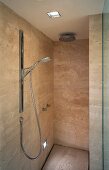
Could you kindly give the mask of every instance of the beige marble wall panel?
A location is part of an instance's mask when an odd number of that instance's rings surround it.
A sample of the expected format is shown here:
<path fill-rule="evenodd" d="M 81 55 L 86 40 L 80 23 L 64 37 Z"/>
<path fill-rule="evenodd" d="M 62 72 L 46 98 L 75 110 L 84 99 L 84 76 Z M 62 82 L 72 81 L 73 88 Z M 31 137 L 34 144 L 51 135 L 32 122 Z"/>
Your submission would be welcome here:
<path fill-rule="evenodd" d="M 90 143 L 89 147 L 90 153 L 90 170 L 102 170 L 102 15 L 92 15 L 94 16 L 90 16 L 89 31 L 89 112 L 90 118 L 89 116 L 90 126 Z"/>
<path fill-rule="evenodd" d="M 0 164 L 1 170 L 40 170 L 42 165 L 50 150 L 53 144 L 53 61 L 41 65 L 33 71 L 32 80 L 33 78 L 33 87 L 35 94 L 35 98 L 38 99 L 39 115 L 41 125 L 42 137 L 43 142 L 46 138 L 48 141 L 48 148 L 43 152 L 38 160 L 31 161 L 26 158 L 22 152 L 20 147 L 19 114 L 19 29 L 22 29 L 24 32 L 24 42 L 25 44 L 24 49 L 25 55 L 24 62 L 26 67 L 30 66 L 35 61 L 43 56 L 49 56 L 53 58 L 53 42 L 43 34 L 37 30 L 28 23 L 23 19 L 18 16 L 12 11 L 0 2 Z M 25 109 L 23 114 L 24 120 L 24 138 L 25 148 L 29 154 L 34 155 L 39 147 L 39 142 L 38 130 L 34 112 L 33 107 L 31 103 L 29 88 L 29 75 L 25 80 L 24 95 L 25 101 Z M 42 107 L 45 107 L 47 103 L 51 105 L 47 112 L 42 112 Z"/>
<path fill-rule="evenodd" d="M 88 146 L 89 144 L 88 140 L 89 134 L 89 84 L 89 41 L 87 40 L 76 40 L 75 42 L 69 43 L 59 42 L 55 43 L 54 52 L 54 110 L 55 114 L 54 129 L 54 136 L 55 144 L 57 144 L 74 147 L 83 149 L 88 150 Z"/>

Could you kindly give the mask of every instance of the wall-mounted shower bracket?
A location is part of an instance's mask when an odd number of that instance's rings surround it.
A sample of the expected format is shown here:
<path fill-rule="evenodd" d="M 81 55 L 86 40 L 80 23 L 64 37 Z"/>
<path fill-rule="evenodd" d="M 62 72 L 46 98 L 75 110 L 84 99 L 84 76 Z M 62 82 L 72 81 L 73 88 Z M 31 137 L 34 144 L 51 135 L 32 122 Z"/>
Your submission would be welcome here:
<path fill-rule="evenodd" d="M 24 79 L 36 66 L 42 61 L 36 61 L 33 65 L 27 68 L 24 68 L 22 72 L 22 79 Z"/>

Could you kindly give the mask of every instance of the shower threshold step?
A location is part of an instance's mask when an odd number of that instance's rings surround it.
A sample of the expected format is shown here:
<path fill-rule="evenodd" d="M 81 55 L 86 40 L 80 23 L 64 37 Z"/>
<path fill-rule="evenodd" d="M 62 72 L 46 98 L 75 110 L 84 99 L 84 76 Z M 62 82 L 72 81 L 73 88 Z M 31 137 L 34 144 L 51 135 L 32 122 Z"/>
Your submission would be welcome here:
<path fill-rule="evenodd" d="M 58 145 L 54 145 L 52 150 L 43 168 L 41 169 L 44 170 L 88 170 L 88 151 L 81 150 L 68 147 L 66 147 Z"/>

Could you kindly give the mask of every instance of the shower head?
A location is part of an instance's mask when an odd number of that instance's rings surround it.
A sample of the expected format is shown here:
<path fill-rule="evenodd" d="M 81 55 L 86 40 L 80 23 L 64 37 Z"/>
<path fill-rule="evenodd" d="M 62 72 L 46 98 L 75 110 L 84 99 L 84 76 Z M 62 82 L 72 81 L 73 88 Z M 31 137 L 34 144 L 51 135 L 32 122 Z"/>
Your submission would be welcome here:
<path fill-rule="evenodd" d="M 59 39 L 59 41 L 67 42 L 71 42 L 75 40 L 76 40 L 76 33 L 72 32 L 64 32 L 66 33 L 61 33 Z"/>
<path fill-rule="evenodd" d="M 51 59 L 50 57 L 42 57 L 40 60 L 36 61 L 33 65 L 28 68 L 26 68 L 24 69 L 24 73 L 23 78 L 27 76 L 25 75 L 29 75 L 27 74 L 29 73 L 37 66 L 41 63 L 46 63 L 52 60 Z"/>

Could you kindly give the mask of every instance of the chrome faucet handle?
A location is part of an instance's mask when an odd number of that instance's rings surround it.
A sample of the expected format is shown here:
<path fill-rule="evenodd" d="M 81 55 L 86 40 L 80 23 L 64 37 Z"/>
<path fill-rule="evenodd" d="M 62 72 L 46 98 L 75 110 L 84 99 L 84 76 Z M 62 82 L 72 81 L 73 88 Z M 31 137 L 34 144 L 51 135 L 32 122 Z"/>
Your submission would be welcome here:
<path fill-rule="evenodd" d="M 47 104 L 45 108 L 44 106 L 42 109 L 42 111 L 47 111 L 48 107 L 52 106 L 49 104 Z"/>

